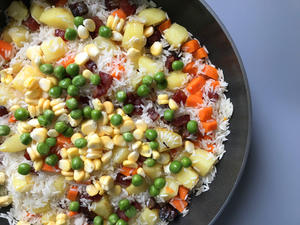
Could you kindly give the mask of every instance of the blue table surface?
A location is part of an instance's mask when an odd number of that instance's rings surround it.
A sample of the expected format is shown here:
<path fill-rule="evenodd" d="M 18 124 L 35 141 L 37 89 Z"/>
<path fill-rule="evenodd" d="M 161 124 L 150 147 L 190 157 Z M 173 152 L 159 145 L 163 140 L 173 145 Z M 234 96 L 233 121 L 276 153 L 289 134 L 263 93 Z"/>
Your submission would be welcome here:
<path fill-rule="evenodd" d="M 231 200 L 214 225 L 300 225 L 300 179 L 299 175 L 300 167 L 300 151 L 299 144 L 300 134 L 299 130 L 300 124 L 300 75 L 299 71 L 300 57 L 300 31 L 299 27 L 300 17 L 300 0 L 294 0 L 210 0 L 206 0 L 208 4 L 212 8 L 228 30 L 241 56 L 247 73 L 251 94 L 253 110 L 253 126 L 252 139 L 249 159 L 243 176 Z"/>

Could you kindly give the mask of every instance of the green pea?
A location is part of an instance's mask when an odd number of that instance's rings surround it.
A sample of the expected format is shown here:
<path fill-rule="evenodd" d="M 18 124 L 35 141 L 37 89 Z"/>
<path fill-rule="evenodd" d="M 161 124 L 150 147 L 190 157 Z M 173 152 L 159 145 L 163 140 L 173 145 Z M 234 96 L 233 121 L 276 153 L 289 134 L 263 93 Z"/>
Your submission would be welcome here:
<path fill-rule="evenodd" d="M 78 201 L 72 201 L 69 206 L 69 210 L 75 212 L 79 211 L 80 205 Z"/>
<path fill-rule="evenodd" d="M 85 106 L 83 109 L 83 114 L 84 118 L 88 119 L 92 118 L 91 117 L 92 108 L 89 106 Z"/>
<path fill-rule="evenodd" d="M 78 64 L 74 63 L 73 64 L 69 64 L 66 68 L 66 70 L 67 74 L 68 74 L 73 77 L 79 74 L 80 68 Z"/>
<path fill-rule="evenodd" d="M 91 117 L 94 121 L 98 121 L 102 116 L 102 112 L 99 110 L 95 110 L 95 109 L 91 111 Z"/>
<path fill-rule="evenodd" d="M 74 23 L 76 27 L 77 27 L 81 25 L 83 25 L 84 18 L 80 16 L 76 16 L 74 19 Z"/>
<path fill-rule="evenodd" d="M 85 85 L 86 84 L 86 80 L 82 75 L 79 75 L 75 76 L 72 80 L 72 84 L 78 87 L 81 87 Z"/>
<path fill-rule="evenodd" d="M 150 148 L 153 150 L 157 150 L 159 147 L 159 143 L 156 141 L 151 141 L 149 144 Z"/>
<path fill-rule="evenodd" d="M 62 133 L 67 130 L 68 126 L 65 122 L 61 121 L 57 122 L 56 123 L 54 129 L 55 127 L 55 129 L 58 133 Z"/>
<path fill-rule="evenodd" d="M 46 157 L 45 159 L 45 163 L 51 166 L 55 166 L 57 164 L 58 160 L 58 156 L 55 154 L 51 154 L 51 155 Z"/>
<path fill-rule="evenodd" d="M 71 84 L 72 82 L 70 78 L 66 78 L 62 80 L 59 82 L 59 87 L 64 88 L 62 89 L 67 89 Z"/>
<path fill-rule="evenodd" d="M 99 29 L 99 35 L 105 38 L 110 38 L 112 35 L 112 31 L 109 27 L 102 25 Z"/>
<path fill-rule="evenodd" d="M 71 137 L 74 133 L 74 131 L 72 127 L 69 127 L 61 134 L 66 137 Z"/>
<path fill-rule="evenodd" d="M 161 189 L 165 186 L 166 182 L 164 178 L 155 178 L 154 182 L 154 186 L 158 189 L 160 190 Z"/>
<path fill-rule="evenodd" d="M 121 124 L 122 124 L 123 120 L 122 116 L 118 114 L 114 114 L 114 116 L 113 114 L 110 120 L 111 124 L 115 126 L 117 126 Z"/>
<path fill-rule="evenodd" d="M 182 168 L 182 165 L 180 161 L 175 160 L 170 164 L 169 169 L 172 173 L 176 174 L 180 172 Z"/>
<path fill-rule="evenodd" d="M 40 64 L 40 68 L 39 66 L 41 72 L 48 75 L 52 74 L 54 72 L 54 68 L 53 68 L 52 64 L 42 64 L 41 66 Z"/>
<path fill-rule="evenodd" d="M 77 31 L 75 29 L 71 28 L 67 28 L 65 32 L 64 38 L 67 40 L 72 41 L 70 40 L 75 40 L 77 37 Z"/>
<path fill-rule="evenodd" d="M 93 221 L 93 224 L 96 225 L 103 225 L 104 222 L 101 216 L 96 216 Z"/>
<path fill-rule="evenodd" d="M 137 90 L 137 92 L 138 96 L 143 97 L 145 97 L 149 95 L 150 91 L 150 89 L 147 85 L 143 84 L 139 86 Z"/>
<path fill-rule="evenodd" d="M 46 144 L 50 147 L 52 147 L 56 145 L 57 141 L 55 137 L 51 137 L 47 138 L 45 142 L 46 142 Z"/>
<path fill-rule="evenodd" d="M 187 124 L 187 128 L 188 132 L 192 134 L 197 133 L 198 129 L 198 123 L 194 120 L 190 120 Z"/>
<path fill-rule="evenodd" d="M 52 110 L 48 109 L 44 111 L 43 116 L 50 122 L 52 122 L 55 116 L 54 112 Z"/>
<path fill-rule="evenodd" d="M 73 97 L 80 95 L 79 94 L 79 88 L 74 85 L 70 85 L 67 89 L 68 96 L 69 95 Z"/>
<path fill-rule="evenodd" d="M 131 114 L 134 110 L 134 108 L 133 104 L 127 104 L 123 107 L 123 111 L 127 114 Z"/>
<path fill-rule="evenodd" d="M 153 167 L 156 163 L 156 161 L 154 159 L 150 158 L 149 158 L 145 160 L 144 163 L 147 167 Z"/>
<path fill-rule="evenodd" d="M 54 69 L 54 73 L 55 77 L 56 77 L 60 80 L 61 80 L 65 77 L 66 71 L 64 67 L 65 66 L 60 65 L 58 67 L 57 65 Z"/>
<path fill-rule="evenodd" d="M 70 116 L 75 120 L 81 119 L 83 115 L 82 110 L 80 109 L 76 109 L 74 110 L 73 110 L 70 112 Z"/>
<path fill-rule="evenodd" d="M 157 134 L 158 135 L 156 130 L 152 129 L 147 129 L 145 133 L 146 138 L 151 141 L 153 141 L 157 138 Z"/>
<path fill-rule="evenodd" d="M 116 224 L 117 225 L 128 225 L 128 223 L 122 219 L 119 219 Z"/>
<path fill-rule="evenodd" d="M 126 101 L 127 97 L 126 92 L 124 91 L 119 91 L 116 93 L 116 97 L 117 101 L 121 102 L 122 103 Z"/>
<path fill-rule="evenodd" d="M 40 155 L 44 156 L 48 154 L 50 150 L 50 147 L 44 142 L 40 143 L 37 145 L 37 150 L 40 154 Z"/>
<path fill-rule="evenodd" d="M 128 209 L 130 207 L 130 203 L 128 199 L 124 199 L 120 200 L 118 204 L 119 208 L 119 209 L 123 211 Z"/>
<path fill-rule="evenodd" d="M 78 107 L 78 102 L 75 98 L 71 98 L 66 101 L 66 106 L 71 110 L 77 109 Z"/>
<path fill-rule="evenodd" d="M 125 132 L 124 134 L 123 132 L 123 137 L 126 142 L 132 142 L 134 138 L 133 134 L 129 132 Z"/>
<path fill-rule="evenodd" d="M 53 98 L 59 98 L 61 96 L 62 92 L 62 88 L 59 86 L 56 86 L 52 87 L 49 91 L 49 96 Z"/>
<path fill-rule="evenodd" d="M 164 119 L 167 121 L 172 121 L 174 118 L 174 110 L 168 109 L 166 111 L 165 109 L 164 115 Z"/>
<path fill-rule="evenodd" d="M 31 170 L 31 166 L 29 164 L 25 163 L 21 163 L 18 167 L 18 173 L 22 175 L 27 175 L 29 174 Z"/>
<path fill-rule="evenodd" d="M 0 136 L 7 136 L 10 132 L 10 128 L 6 125 L 0 125 Z"/>
<path fill-rule="evenodd" d="M 137 213 L 136 208 L 133 206 L 131 206 L 125 211 L 125 215 L 129 218 L 133 218 Z"/>
<path fill-rule="evenodd" d="M 19 108 L 15 110 L 14 115 L 15 119 L 17 120 L 24 121 L 28 119 L 30 115 L 29 114 L 28 110 L 27 110 L 24 108 Z"/>
<path fill-rule="evenodd" d="M 109 222 L 114 225 L 115 224 L 116 224 L 119 219 L 118 215 L 115 213 L 114 213 L 110 215 L 108 219 Z"/>
<path fill-rule="evenodd" d="M 49 122 L 44 115 L 40 115 L 42 116 L 38 116 L 38 121 L 40 125 L 45 127 L 50 124 L 49 123 Z"/>
<path fill-rule="evenodd" d="M 154 197 L 158 195 L 159 195 L 160 191 L 161 190 L 157 189 L 154 185 L 151 185 L 149 189 L 149 192 L 150 196 Z"/>
<path fill-rule="evenodd" d="M 153 80 L 152 76 L 148 75 L 147 75 L 143 77 L 142 82 L 144 84 L 148 86 L 150 86 L 152 84 Z"/>
<path fill-rule="evenodd" d="M 32 140 L 32 139 L 29 133 L 24 133 L 20 135 L 20 142 L 25 145 L 27 145 L 31 144 Z"/>
<path fill-rule="evenodd" d="M 142 176 L 138 174 L 136 174 L 132 176 L 132 184 L 135 186 L 141 186 L 143 184 L 144 180 Z"/>
<path fill-rule="evenodd" d="M 181 162 L 184 168 L 187 168 L 191 166 L 192 164 L 192 163 L 191 159 L 187 157 L 183 157 L 181 160 Z"/>
<path fill-rule="evenodd" d="M 156 85 L 159 90 L 165 90 L 167 88 L 168 84 L 167 80 L 166 79 L 162 82 L 161 83 L 157 83 L 157 85 Z"/>
<path fill-rule="evenodd" d="M 176 71 L 178 70 L 182 70 L 184 66 L 184 63 L 182 61 L 176 60 L 177 61 L 173 61 L 172 65 L 172 69 Z"/>
<path fill-rule="evenodd" d="M 90 78 L 90 80 L 91 84 L 95 85 L 99 85 L 101 81 L 101 77 L 97 74 L 92 74 Z"/>
<path fill-rule="evenodd" d="M 78 138 L 80 139 L 76 139 L 74 144 L 75 146 L 75 147 L 79 148 L 83 148 L 87 146 L 87 140 L 84 138 Z"/>
<path fill-rule="evenodd" d="M 154 75 L 154 79 L 157 83 L 161 83 L 164 82 L 165 78 L 165 74 L 163 72 L 159 72 Z"/>
<path fill-rule="evenodd" d="M 74 157 L 71 161 L 71 166 L 73 170 L 79 170 L 83 168 L 84 167 L 84 163 L 80 157 L 78 156 Z"/>

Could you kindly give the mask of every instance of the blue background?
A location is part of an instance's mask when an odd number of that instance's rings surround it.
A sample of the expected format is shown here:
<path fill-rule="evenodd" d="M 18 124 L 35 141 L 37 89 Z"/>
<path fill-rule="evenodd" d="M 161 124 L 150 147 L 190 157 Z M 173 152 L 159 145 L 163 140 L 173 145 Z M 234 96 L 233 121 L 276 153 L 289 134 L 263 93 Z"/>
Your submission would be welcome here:
<path fill-rule="evenodd" d="M 230 202 L 214 225 L 300 225 L 300 162 L 300 150 L 299 146 L 300 134 L 299 130 L 300 124 L 300 75 L 299 71 L 300 57 L 300 0 L 205 0 L 221 20 L 229 32 L 241 56 L 247 73 L 251 94 L 253 110 L 253 127 L 251 148 L 248 162 L 243 176 Z"/>

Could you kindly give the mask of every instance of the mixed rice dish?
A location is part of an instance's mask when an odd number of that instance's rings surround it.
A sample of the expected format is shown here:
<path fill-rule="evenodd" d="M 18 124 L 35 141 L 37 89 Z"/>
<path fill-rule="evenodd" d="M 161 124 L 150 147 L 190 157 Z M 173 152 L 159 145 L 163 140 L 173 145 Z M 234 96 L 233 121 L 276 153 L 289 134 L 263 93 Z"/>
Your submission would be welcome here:
<path fill-rule="evenodd" d="M 229 120 L 233 111 L 232 103 L 225 95 L 227 87 L 222 70 L 218 69 L 210 62 L 207 49 L 184 28 L 168 17 L 167 13 L 151 2 L 144 0 L 72 0 L 33 0 L 30 5 L 25 5 L 20 1 L 12 1 L 6 12 L 8 23 L 1 33 L 0 46 L 0 207 L 6 207 L 6 213 L 0 213 L 0 217 L 7 219 L 9 224 L 26 225 L 34 224 L 57 225 L 76 224 L 112 225 L 143 224 L 148 225 L 167 224 L 178 216 L 185 216 L 189 210 L 191 197 L 207 191 L 216 174 L 216 164 L 225 152 L 224 143 L 229 132 Z"/>

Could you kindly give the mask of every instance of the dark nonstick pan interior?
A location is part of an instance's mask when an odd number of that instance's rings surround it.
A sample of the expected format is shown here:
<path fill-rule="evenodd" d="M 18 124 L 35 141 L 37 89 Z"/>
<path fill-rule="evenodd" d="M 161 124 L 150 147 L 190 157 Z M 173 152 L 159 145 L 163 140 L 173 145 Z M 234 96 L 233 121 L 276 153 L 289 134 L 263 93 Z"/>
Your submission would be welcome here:
<path fill-rule="evenodd" d="M 225 79 L 229 84 L 227 96 L 231 98 L 234 106 L 234 112 L 230 126 L 231 133 L 226 144 L 226 153 L 224 157 L 217 165 L 217 177 L 211 185 L 209 191 L 204 193 L 198 197 L 193 198 L 190 211 L 188 215 L 175 221 L 170 224 L 185 225 L 203 225 L 212 224 L 216 218 L 221 212 L 236 187 L 245 165 L 249 149 L 251 124 L 251 105 L 248 85 L 244 68 L 238 53 L 228 33 L 225 28 L 217 17 L 203 0 L 188 0 L 184 1 L 180 0 L 155 0 L 169 15 L 173 22 L 176 22 L 184 26 L 207 47 L 210 53 L 210 59 L 216 66 L 223 69 L 225 75 Z M 3 9 L 7 7 L 10 1 L 1 1 L 0 8 Z M 0 26 L 4 27 L 4 20 L 1 14 L 0 19 Z M 0 218 L 0 225 L 8 224 Z M 9 209 L 1 209 L 0 213 Z"/>

